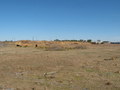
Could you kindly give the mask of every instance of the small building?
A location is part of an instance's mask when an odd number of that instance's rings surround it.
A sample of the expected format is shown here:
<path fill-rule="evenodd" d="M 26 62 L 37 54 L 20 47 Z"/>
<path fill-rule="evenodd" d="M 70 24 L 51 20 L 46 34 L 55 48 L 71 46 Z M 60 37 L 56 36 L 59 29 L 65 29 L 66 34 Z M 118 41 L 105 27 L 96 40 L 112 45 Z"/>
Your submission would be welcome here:
<path fill-rule="evenodd" d="M 111 42 L 111 44 L 120 44 L 120 42 Z"/>
<path fill-rule="evenodd" d="M 103 41 L 102 44 L 110 44 L 112 42 L 108 41 Z"/>
<path fill-rule="evenodd" d="M 96 44 L 97 42 L 97 44 L 101 44 L 102 41 L 101 40 L 97 40 Z"/>

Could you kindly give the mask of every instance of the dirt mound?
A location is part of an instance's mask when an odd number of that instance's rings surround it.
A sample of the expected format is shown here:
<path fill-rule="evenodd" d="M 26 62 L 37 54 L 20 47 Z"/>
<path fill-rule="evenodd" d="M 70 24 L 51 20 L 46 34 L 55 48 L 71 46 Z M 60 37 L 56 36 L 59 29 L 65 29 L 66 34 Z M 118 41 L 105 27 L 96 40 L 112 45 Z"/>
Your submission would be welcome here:
<path fill-rule="evenodd" d="M 39 48 L 50 50 L 55 50 L 53 49 L 57 50 L 72 49 L 86 49 L 87 46 L 92 45 L 89 43 L 77 42 L 63 41 L 58 42 L 60 41 L 36 41 L 24 40 L 20 40 L 22 41 L 18 41 L 15 43 L 18 47 L 18 45 L 25 47 L 24 46 L 32 47 L 36 47 L 36 45 L 38 49 Z"/>

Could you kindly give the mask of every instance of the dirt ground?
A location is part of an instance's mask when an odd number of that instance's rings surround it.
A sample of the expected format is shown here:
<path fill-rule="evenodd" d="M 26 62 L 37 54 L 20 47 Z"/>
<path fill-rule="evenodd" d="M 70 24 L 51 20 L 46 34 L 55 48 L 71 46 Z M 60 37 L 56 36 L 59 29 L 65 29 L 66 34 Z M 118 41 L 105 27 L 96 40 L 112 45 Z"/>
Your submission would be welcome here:
<path fill-rule="evenodd" d="M 120 90 L 120 45 L 94 45 L 86 49 L 80 49 L 61 51 L 45 51 L 41 49 L 30 47 L 16 47 L 14 46 L 0 47 L 0 90 Z"/>

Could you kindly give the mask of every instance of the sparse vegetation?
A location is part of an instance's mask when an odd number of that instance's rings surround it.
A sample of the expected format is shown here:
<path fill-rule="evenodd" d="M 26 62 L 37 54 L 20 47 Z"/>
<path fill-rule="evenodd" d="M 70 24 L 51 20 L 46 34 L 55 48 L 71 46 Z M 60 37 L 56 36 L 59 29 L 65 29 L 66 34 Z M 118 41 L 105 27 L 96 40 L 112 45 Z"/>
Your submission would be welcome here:
<path fill-rule="evenodd" d="M 87 42 L 91 43 L 93 41 L 90 39 L 88 39 Z"/>
<path fill-rule="evenodd" d="M 89 43 L 74 42 L 64 41 L 59 42 L 57 41 L 27 41 L 28 42 L 21 41 L 24 43 L 18 42 L 15 43 L 23 46 L 21 47 L 17 47 L 13 44 L 9 43 L 7 43 L 11 45 L 7 45 L 0 47 L 0 78 L 0 89 L 3 90 L 3 89 L 8 90 L 61 90 L 82 90 L 86 89 L 91 90 L 119 90 L 120 88 L 120 72 L 119 68 L 120 64 L 120 55 L 119 57 L 120 49 L 120 45 L 108 44 L 98 44 L 94 45 Z M 28 48 L 24 48 L 25 45 L 28 45 Z M 35 47 L 37 43 L 38 47 Z"/>
<path fill-rule="evenodd" d="M 62 41 L 57 39 L 54 41 L 20 41 L 16 42 L 16 46 L 21 47 L 19 46 L 24 47 L 35 47 L 39 49 L 42 49 L 46 51 L 62 51 L 74 49 L 87 49 L 87 45 L 90 45 L 90 43 L 79 42 L 75 40 L 66 41 Z"/>

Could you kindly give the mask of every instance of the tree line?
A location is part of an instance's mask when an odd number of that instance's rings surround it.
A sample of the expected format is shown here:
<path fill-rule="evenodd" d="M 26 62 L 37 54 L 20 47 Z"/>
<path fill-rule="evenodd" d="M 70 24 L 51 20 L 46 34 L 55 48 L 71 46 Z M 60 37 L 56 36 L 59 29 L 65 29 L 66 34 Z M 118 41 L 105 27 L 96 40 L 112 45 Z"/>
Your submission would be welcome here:
<path fill-rule="evenodd" d="M 82 39 L 78 40 L 62 40 L 56 39 L 53 41 L 60 41 L 65 42 L 63 41 L 75 42 L 87 42 L 91 43 L 93 41 L 91 39 L 85 40 Z"/>

